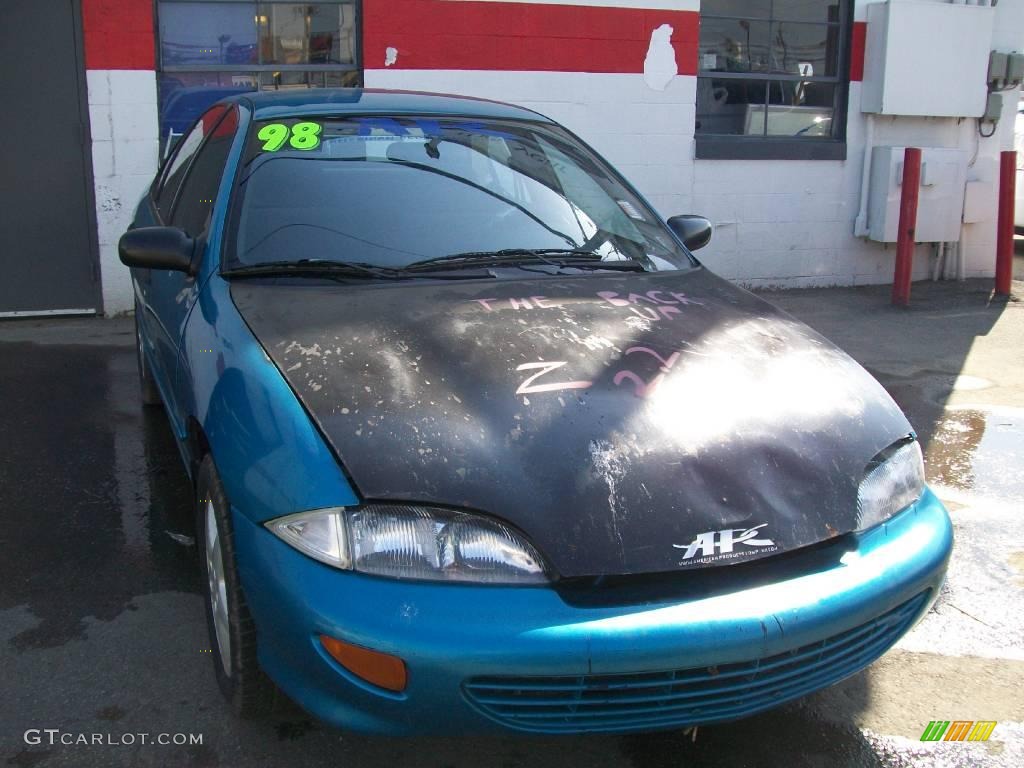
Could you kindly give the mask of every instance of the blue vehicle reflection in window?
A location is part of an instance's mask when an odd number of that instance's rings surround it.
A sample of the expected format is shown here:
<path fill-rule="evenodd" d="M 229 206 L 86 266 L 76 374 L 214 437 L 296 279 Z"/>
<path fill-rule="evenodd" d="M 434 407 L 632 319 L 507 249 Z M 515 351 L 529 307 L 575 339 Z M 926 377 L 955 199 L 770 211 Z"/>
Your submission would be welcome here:
<path fill-rule="evenodd" d="M 160 144 L 161 158 L 165 158 L 176 143 L 198 117 L 216 102 L 227 97 L 257 90 L 255 79 L 250 76 L 225 73 L 174 73 L 161 76 L 159 85 Z"/>

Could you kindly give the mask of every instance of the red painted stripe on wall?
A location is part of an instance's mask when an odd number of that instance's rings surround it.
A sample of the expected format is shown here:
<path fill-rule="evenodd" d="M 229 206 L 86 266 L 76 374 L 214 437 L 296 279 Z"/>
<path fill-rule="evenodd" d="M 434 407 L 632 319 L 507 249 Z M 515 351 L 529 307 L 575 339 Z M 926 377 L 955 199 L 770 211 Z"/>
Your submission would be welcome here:
<path fill-rule="evenodd" d="M 850 81 L 859 82 L 863 80 L 865 55 L 867 26 L 866 22 L 854 22 L 852 32 L 850 58 Z"/>
<path fill-rule="evenodd" d="M 155 68 L 155 55 L 153 5 L 152 0 L 82 0 L 82 9 L 85 63 L 87 69 L 126 69 L 151 70 Z"/>
<path fill-rule="evenodd" d="M 664 23 L 673 26 L 672 41 L 680 74 L 696 75 L 699 26 L 699 14 L 692 11 L 670 11 L 624 8 L 500 2 L 457 2 L 450 0 L 363 0 L 363 66 L 368 69 L 384 68 L 386 48 L 394 47 L 398 52 L 395 69 L 451 69 L 633 73 L 641 73 L 653 30 Z"/>

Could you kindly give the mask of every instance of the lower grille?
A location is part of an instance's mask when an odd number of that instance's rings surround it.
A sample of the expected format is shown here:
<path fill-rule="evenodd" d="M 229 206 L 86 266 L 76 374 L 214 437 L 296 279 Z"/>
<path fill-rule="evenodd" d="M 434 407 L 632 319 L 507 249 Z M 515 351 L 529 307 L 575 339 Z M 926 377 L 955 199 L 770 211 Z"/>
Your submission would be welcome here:
<path fill-rule="evenodd" d="M 602 731 L 608 732 L 680 727 L 745 717 L 826 687 L 856 672 L 882 655 L 908 628 L 929 595 L 926 591 L 871 621 L 831 637 L 774 656 L 713 667 L 688 668 L 649 673 L 569 676 L 475 677 L 464 682 L 463 688 L 466 698 L 489 718 L 514 729 L 544 733 Z"/>

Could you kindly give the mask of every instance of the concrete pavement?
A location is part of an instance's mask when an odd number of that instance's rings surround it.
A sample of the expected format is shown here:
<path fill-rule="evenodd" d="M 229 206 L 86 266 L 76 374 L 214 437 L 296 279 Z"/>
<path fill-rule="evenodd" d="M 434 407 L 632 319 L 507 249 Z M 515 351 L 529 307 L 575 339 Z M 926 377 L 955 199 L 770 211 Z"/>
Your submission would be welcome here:
<path fill-rule="evenodd" d="M 1024 303 L 991 300 L 988 281 L 914 285 L 910 310 L 889 308 L 887 288 L 834 289 L 764 294 L 838 343 L 872 371 L 904 407 L 926 445 L 928 478 L 952 511 L 958 540 L 946 588 L 932 613 L 886 656 L 859 676 L 802 701 L 738 723 L 654 735 L 467 739 L 380 739 L 338 732 L 317 724 L 291 705 L 261 722 L 238 722 L 223 707 L 212 671 L 194 549 L 188 546 L 190 492 L 163 413 L 142 411 L 138 400 L 131 320 L 22 321 L 0 324 L 0 430 L 6 441 L 0 460 L 0 670 L 0 760 L 15 766 L 509 766 L 771 766 L 1024 765 L 1024 545 L 1017 530 L 1024 507 Z M 202 734 L 202 743 L 182 746 L 26 744 L 23 732 L 48 727 L 75 734 Z M 979 719 L 1000 721 L 988 743 L 921 743 L 918 737 L 932 719 Z"/>

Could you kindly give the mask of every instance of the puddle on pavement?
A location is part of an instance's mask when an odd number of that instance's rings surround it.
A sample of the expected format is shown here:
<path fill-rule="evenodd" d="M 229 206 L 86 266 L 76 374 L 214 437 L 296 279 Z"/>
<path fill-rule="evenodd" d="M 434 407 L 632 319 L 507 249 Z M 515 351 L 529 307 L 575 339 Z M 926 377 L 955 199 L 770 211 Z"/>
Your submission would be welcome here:
<path fill-rule="evenodd" d="M 936 423 L 925 451 L 926 473 L 930 483 L 1013 502 L 1024 503 L 1024 409 L 1008 408 L 976 408 L 958 407 L 946 409 Z"/>
<path fill-rule="evenodd" d="M 161 410 L 141 407 L 132 346 L 38 345 L 19 343 L 1 345 L 9 365 L 0 380 L 0 433 L 17 437 L 17 449 L 0 468 L 0 502 L 6 527 L 4 554 L 0 561 L 0 610 L 24 605 L 39 622 L 8 639 L 15 651 L 57 647 L 84 635 L 89 620 L 110 621 L 134 606 L 134 598 L 163 590 L 199 594 L 201 587 L 194 548 L 182 544 L 193 537 L 192 492 L 166 417 Z"/>

